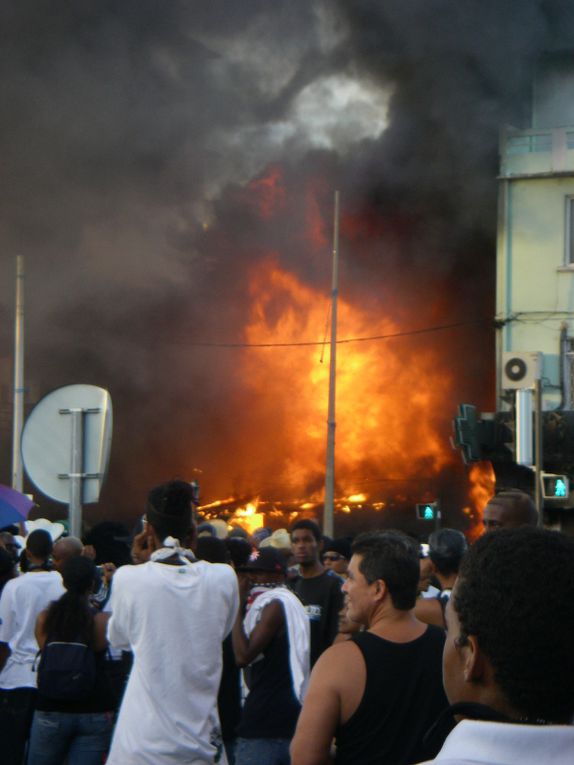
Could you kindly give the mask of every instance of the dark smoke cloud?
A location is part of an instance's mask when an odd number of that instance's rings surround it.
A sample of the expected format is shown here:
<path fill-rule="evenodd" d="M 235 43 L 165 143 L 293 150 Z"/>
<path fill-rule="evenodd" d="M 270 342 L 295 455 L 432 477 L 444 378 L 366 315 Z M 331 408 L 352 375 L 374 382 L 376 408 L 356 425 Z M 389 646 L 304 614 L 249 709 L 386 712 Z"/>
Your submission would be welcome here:
<path fill-rule="evenodd" d="M 103 512 L 133 512 L 150 483 L 213 462 L 206 490 L 219 491 L 236 480 L 220 474 L 242 444 L 237 432 L 249 427 L 248 403 L 235 388 L 236 355 L 192 347 L 192 341 L 238 339 L 247 308 L 247 274 L 265 251 L 279 250 L 283 264 L 313 285 L 327 288 L 328 276 L 299 227 L 309 204 L 303 191 L 320 178 L 315 196 L 327 222 L 331 217 L 331 188 L 341 186 L 345 201 L 344 238 L 349 250 L 344 272 L 350 297 L 389 309 L 388 296 L 401 292 L 393 306 L 397 320 L 438 321 L 472 307 L 474 315 L 492 314 L 497 126 L 525 116 L 525 97 L 537 57 L 573 31 L 569 3 L 536 1 L 482 2 L 325 2 L 304 0 L 191 3 L 178 0 L 80 0 L 73 2 L 5 0 L 0 9 L 0 134 L 2 181 L 0 188 L 0 316 L 11 316 L 14 254 L 25 255 L 27 274 L 27 374 L 43 392 L 70 382 L 88 381 L 110 388 L 116 409 L 116 428 L 110 480 L 102 504 Z M 363 137 L 350 145 L 349 131 L 340 127 L 335 144 L 319 148 L 312 132 L 294 118 L 300 93 L 329 74 L 358 78 L 367 87 L 391 94 L 388 129 L 377 140 Z M 281 215 L 266 223 L 250 206 L 253 195 L 244 185 L 272 162 L 283 165 L 288 201 Z M 489 374 L 489 350 L 470 366 L 476 374 Z M 11 326 L 2 321 L 2 356 L 11 352 Z M 462 396 L 479 389 L 460 372 Z M 9 463 L 2 465 L 3 481 L 8 481 Z"/>

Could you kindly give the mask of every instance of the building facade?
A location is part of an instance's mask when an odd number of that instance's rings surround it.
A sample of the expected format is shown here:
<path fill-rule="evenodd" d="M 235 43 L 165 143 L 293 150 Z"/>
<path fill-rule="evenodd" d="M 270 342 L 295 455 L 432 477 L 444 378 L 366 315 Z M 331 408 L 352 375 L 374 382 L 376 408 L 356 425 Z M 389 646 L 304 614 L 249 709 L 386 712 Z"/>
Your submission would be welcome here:
<path fill-rule="evenodd" d="M 543 409 L 574 410 L 574 54 L 548 56 L 540 64 L 533 88 L 530 124 L 522 128 L 509 127 L 502 130 L 500 147 L 499 206 L 497 252 L 497 410 L 504 411 L 511 407 L 512 394 L 505 393 L 504 376 L 505 352 L 521 353 L 542 352 L 542 377 Z"/>

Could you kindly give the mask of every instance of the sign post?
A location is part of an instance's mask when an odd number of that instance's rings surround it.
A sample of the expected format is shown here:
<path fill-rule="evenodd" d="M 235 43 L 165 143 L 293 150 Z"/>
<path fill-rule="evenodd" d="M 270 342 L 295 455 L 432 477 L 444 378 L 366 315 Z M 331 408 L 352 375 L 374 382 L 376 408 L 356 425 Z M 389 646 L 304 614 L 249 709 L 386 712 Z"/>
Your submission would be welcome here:
<path fill-rule="evenodd" d="M 52 499 L 69 505 L 70 534 L 80 537 L 82 532 L 82 505 L 97 502 L 107 470 L 111 445 L 112 425 L 112 408 L 110 394 L 104 389 L 88 385 L 71 385 L 53 391 L 40 401 L 29 416 L 23 431 L 22 450 L 24 464 L 29 477 L 39 490 Z"/>

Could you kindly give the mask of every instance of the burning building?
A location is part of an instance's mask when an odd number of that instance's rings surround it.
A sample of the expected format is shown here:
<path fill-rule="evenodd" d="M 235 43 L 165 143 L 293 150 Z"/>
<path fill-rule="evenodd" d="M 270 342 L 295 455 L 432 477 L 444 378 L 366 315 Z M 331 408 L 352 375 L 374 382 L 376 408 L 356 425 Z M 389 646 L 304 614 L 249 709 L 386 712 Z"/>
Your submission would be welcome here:
<path fill-rule="evenodd" d="M 498 129 L 523 108 L 534 62 L 561 28 L 567 34 L 574 14 L 558 0 L 499 3 L 461 2 L 445 6 L 440 15 L 430 3 L 294 1 L 273 4 L 214 2 L 204 7 L 179 1 L 129 0 L 104 4 L 92 0 L 60 10 L 9 0 L 4 7 L 1 139 L 3 145 L 1 303 L 3 356 L 10 345 L 12 253 L 25 255 L 27 276 L 27 376 L 45 391 L 72 382 L 94 383 L 110 389 L 117 417 L 109 479 L 100 504 L 87 517 L 136 516 L 148 486 L 175 475 L 199 480 L 205 505 L 230 497 L 245 510 L 259 498 L 256 514 L 304 512 L 320 506 L 324 467 L 328 350 L 326 345 L 333 188 L 341 189 L 341 278 L 338 369 L 336 486 L 341 522 L 359 524 L 363 509 L 395 525 L 420 501 L 441 498 L 450 524 L 465 525 L 464 507 L 476 514 L 468 493 L 473 483 L 448 444 L 456 404 L 473 400 L 482 411 L 494 408 L 493 340 L 497 149 Z"/>

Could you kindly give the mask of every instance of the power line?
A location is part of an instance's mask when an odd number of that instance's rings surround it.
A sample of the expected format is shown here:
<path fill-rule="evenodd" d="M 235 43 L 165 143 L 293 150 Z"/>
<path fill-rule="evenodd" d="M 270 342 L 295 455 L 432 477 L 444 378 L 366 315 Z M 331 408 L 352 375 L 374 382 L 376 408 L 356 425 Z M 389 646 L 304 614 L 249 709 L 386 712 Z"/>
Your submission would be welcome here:
<path fill-rule="evenodd" d="M 492 317 L 459 322 L 412 330 L 371 336 L 339 339 L 335 342 L 338 344 L 347 344 L 357 342 L 365 342 L 425 334 L 462 327 L 488 323 L 492 323 Z M 319 340 L 315 341 L 285 342 L 251 343 L 206 342 L 196 341 L 187 342 L 186 344 L 194 347 L 217 348 L 228 348 L 232 349 L 247 348 L 302 347 L 320 346 L 324 344 L 324 340 Z"/>

